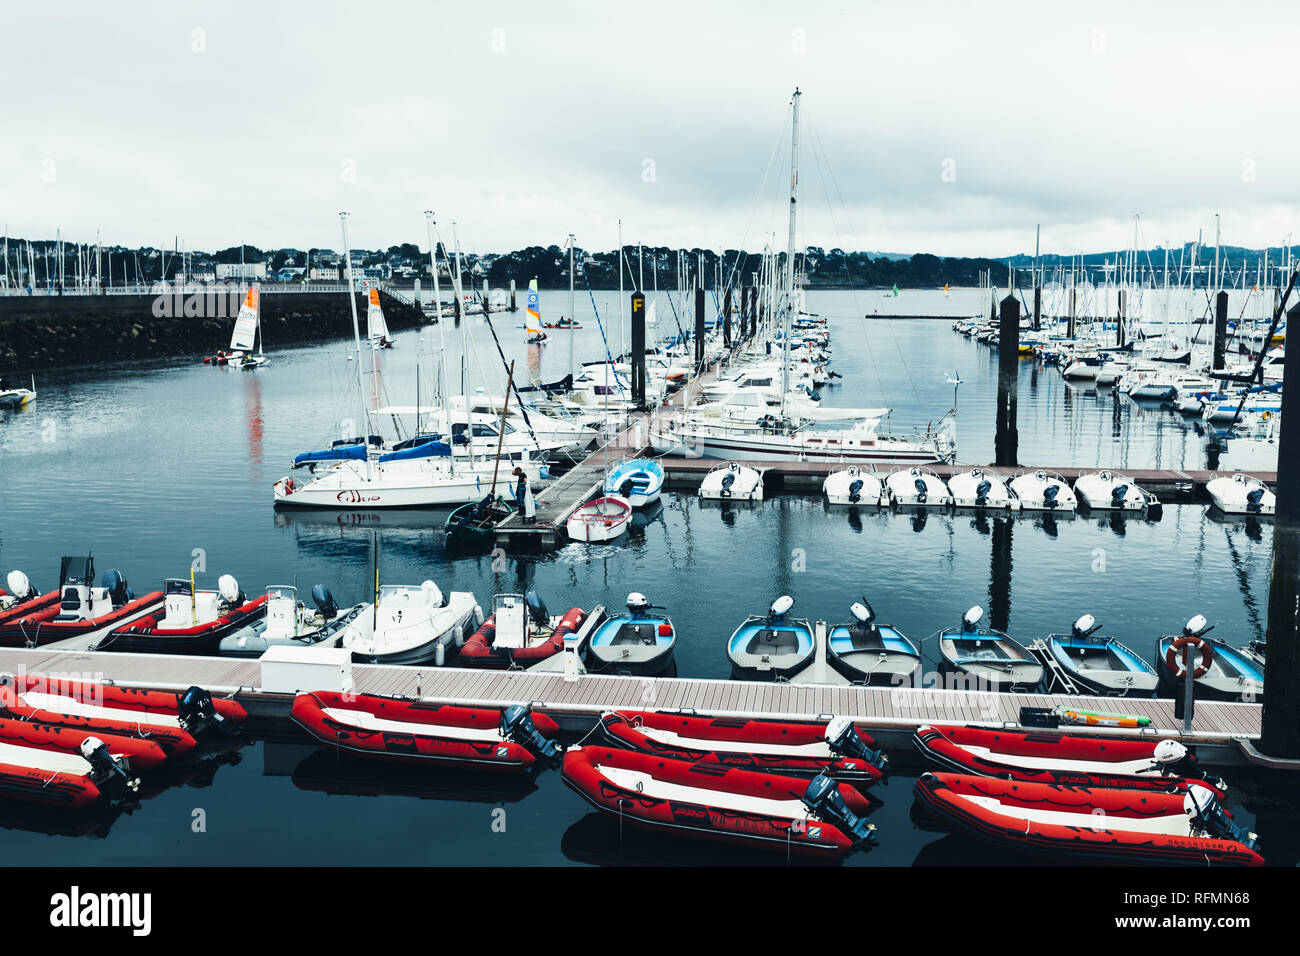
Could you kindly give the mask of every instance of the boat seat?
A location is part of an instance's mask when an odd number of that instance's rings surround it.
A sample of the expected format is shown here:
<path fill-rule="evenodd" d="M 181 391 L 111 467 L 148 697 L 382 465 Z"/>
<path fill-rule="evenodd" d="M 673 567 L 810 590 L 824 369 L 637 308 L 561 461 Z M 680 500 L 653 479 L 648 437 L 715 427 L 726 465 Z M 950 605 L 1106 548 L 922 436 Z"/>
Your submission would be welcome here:
<path fill-rule="evenodd" d="M 751 654 L 792 654 L 798 652 L 799 648 L 798 636 L 794 631 L 765 628 L 757 631 L 751 638 L 745 648 L 745 652 Z"/>
<path fill-rule="evenodd" d="M 630 622 L 621 626 L 610 642 L 610 646 L 643 645 L 653 645 L 657 643 L 657 623 L 647 621 L 645 622 Z"/>

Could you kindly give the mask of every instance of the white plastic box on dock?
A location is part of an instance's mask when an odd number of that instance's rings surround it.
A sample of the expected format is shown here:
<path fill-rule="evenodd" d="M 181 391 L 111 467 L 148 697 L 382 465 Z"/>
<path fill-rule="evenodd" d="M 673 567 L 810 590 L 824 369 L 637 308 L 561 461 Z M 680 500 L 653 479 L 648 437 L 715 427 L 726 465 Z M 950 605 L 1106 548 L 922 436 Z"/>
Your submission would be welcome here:
<path fill-rule="evenodd" d="M 344 692 L 351 690 L 353 686 L 351 650 L 344 648 L 316 646 L 272 646 L 261 657 L 261 690 L 266 693 L 280 693 L 291 694 L 321 690 Z"/>

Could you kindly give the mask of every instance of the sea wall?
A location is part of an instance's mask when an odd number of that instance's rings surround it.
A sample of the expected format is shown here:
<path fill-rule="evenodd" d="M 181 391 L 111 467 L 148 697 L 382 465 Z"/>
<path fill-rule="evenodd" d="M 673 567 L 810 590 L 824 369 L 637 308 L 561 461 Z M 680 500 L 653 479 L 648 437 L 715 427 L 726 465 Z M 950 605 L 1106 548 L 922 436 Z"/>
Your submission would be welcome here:
<path fill-rule="evenodd" d="M 47 369 L 174 356 L 205 355 L 228 346 L 241 295 L 239 291 L 182 295 L 134 295 L 0 296 L 0 375 L 14 378 Z M 352 319 L 346 296 L 338 293 L 279 293 L 263 290 L 261 297 L 261 319 L 266 351 L 272 352 L 278 347 L 352 336 Z M 396 332 L 421 325 L 427 320 L 420 310 L 380 291 L 381 302 L 389 329 Z M 363 295 L 357 295 L 358 315 L 364 332 L 366 302 Z"/>

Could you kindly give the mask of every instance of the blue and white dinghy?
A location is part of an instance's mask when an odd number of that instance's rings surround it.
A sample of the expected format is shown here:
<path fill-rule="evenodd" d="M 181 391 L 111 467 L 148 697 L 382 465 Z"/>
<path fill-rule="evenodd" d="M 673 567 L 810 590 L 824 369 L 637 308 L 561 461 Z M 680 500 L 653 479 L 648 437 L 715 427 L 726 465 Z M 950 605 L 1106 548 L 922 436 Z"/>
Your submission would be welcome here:
<path fill-rule="evenodd" d="M 657 460 L 642 458 L 620 462 L 610 471 L 605 480 L 604 490 L 606 494 L 615 494 L 625 499 L 635 508 L 642 508 L 659 501 L 664 481 L 664 474 L 662 466 Z"/>
<path fill-rule="evenodd" d="M 1086 614 L 1073 623 L 1070 635 L 1054 634 L 1047 637 L 1049 652 L 1074 681 L 1093 693 L 1109 696 L 1153 696 L 1160 681 L 1155 669 L 1135 652 L 1112 637 L 1095 634 L 1100 627 L 1092 615 Z"/>
<path fill-rule="evenodd" d="M 815 650 L 812 627 L 808 620 L 786 618 L 794 603 L 793 598 L 787 595 L 775 599 L 766 615 L 756 615 L 748 618 L 735 630 L 728 643 L 728 652 L 734 676 L 740 679 L 757 680 L 786 680 L 805 668 L 811 661 Z"/>

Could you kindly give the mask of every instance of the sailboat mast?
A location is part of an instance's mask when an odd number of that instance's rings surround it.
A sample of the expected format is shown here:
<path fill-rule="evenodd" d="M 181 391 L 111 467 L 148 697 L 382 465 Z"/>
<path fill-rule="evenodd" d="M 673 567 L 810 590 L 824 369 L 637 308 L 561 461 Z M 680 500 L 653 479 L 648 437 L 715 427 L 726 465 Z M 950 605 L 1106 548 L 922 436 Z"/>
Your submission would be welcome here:
<path fill-rule="evenodd" d="M 356 359 L 359 390 L 359 404 L 363 429 L 362 441 L 367 449 L 367 475 L 370 476 L 369 437 L 368 420 L 365 407 L 364 383 L 359 332 L 359 322 L 355 298 L 353 273 L 347 229 L 348 212 L 340 212 L 343 245 L 345 253 L 345 264 L 348 294 L 354 331 L 354 342 L 356 350 Z"/>
<path fill-rule="evenodd" d="M 453 281 L 461 322 L 462 351 L 461 358 L 461 379 L 462 393 L 465 397 L 466 447 L 468 460 L 472 469 L 473 461 L 473 453 L 471 407 L 468 400 L 467 367 L 468 342 L 467 331 L 467 317 L 464 311 L 461 284 L 462 269 L 461 254 L 456 229 L 456 224 L 453 220 L 452 226 L 456 265 Z"/>
<path fill-rule="evenodd" d="M 435 296 L 434 296 L 440 344 L 440 361 L 441 381 L 445 384 L 446 380 L 445 365 L 445 339 L 442 320 L 442 313 L 436 251 L 434 212 L 425 210 L 426 229 L 430 246 L 430 258 Z M 448 456 L 449 470 L 454 475 L 454 453 Z M 447 406 L 448 427 L 450 430 L 450 401 L 444 396 Z M 416 430 L 419 434 L 419 421 L 417 415 Z"/>
<path fill-rule="evenodd" d="M 575 372 L 574 357 L 574 338 L 572 326 L 576 323 L 575 302 L 575 234 L 569 233 L 568 240 L 570 256 L 569 269 L 570 282 L 569 311 L 570 330 L 569 341 L 569 374 L 571 379 Z"/>

